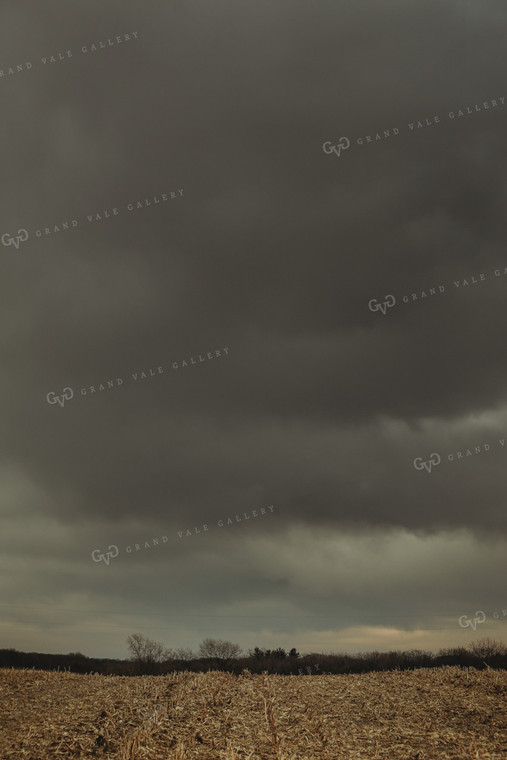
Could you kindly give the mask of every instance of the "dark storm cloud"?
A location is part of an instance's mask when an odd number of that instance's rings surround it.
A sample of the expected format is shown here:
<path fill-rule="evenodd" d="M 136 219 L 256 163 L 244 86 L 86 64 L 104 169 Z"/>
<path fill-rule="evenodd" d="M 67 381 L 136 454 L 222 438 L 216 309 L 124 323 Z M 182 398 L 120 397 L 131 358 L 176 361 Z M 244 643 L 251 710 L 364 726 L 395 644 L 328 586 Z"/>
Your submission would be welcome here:
<path fill-rule="evenodd" d="M 505 9 L 493 1 L 481 15 L 471 3 L 281 3 L 178 2 L 168 5 L 51 3 L 51 17 L 37 5 L 4 4 L 0 16 L 4 39 L 0 68 L 31 60 L 33 69 L 0 78 L 4 115 L 4 158 L 0 234 L 81 219 L 78 228 L 2 248 L 3 444 L 22 512 L 9 515 L 8 551 L 29 563 L 7 597 L 32 605 L 50 589 L 63 615 L 73 607 L 105 611 L 113 594 L 126 629 L 164 603 L 182 615 L 200 603 L 203 614 L 240 614 L 252 603 L 256 616 L 289 598 L 281 614 L 323 610 L 312 602 L 318 587 L 336 588 L 329 568 L 318 564 L 321 531 L 328 531 L 343 557 L 342 531 L 356 548 L 348 590 L 339 588 L 349 626 L 362 625 L 361 609 L 370 609 L 379 626 L 401 625 L 412 590 L 400 580 L 411 566 L 411 541 L 437 564 L 461 615 L 488 588 L 486 603 L 499 607 L 501 559 L 486 562 L 491 532 L 505 534 L 505 457 L 496 442 L 505 435 L 504 287 L 499 280 L 449 291 L 439 299 L 394 308 L 385 318 L 368 310 L 369 299 L 408 294 L 507 265 L 503 251 L 505 190 L 499 156 L 505 148 L 506 106 L 449 119 L 449 112 L 506 95 L 502 70 Z M 277 519 L 243 526 L 235 542 L 215 533 L 196 543 L 95 568 L 90 551 L 162 535 L 274 503 Z M 431 474 L 413 469 L 413 458 L 458 451 L 495 440 L 491 454 L 439 466 Z M 455 614 L 435 595 L 433 576 L 423 583 L 411 618 L 430 630 L 430 616 Z M 82 398 L 80 389 L 164 365 L 163 375 Z M 112 209 L 184 187 L 182 200 L 112 216 Z M 278 546 L 312 558 L 306 583 L 287 559 L 278 569 L 271 560 Z M 228 358 L 173 372 L 171 363 L 228 346 Z M 80 48 L 135 31 L 139 39 L 82 55 Z M 348 134 L 352 145 L 338 158 L 324 154 L 322 143 Z M 362 579 L 377 577 L 397 590 L 376 600 Z M 71 386 L 76 396 L 63 407 L 47 404 L 46 395 Z M 175 599 L 154 589 L 166 574 L 180 578 Z M 356 140 L 396 126 L 399 135 L 360 146 Z M 324 624 L 318 617 L 301 630 L 315 643 Z M 361 559 L 379 535 L 380 565 Z M 466 562 L 477 581 L 470 596 L 460 575 Z M 37 515 L 38 538 L 26 528 L 23 509 Z M 75 49 L 73 57 L 43 65 L 39 58 Z M 411 130 L 408 125 L 437 115 L 441 122 Z M 92 224 L 85 217 L 108 210 L 112 217 Z M 307 537 L 306 549 L 291 532 L 296 525 Z M 100 614 L 88 620 L 104 636 Z M 117 652 L 123 631 L 107 640 Z M 178 634 L 197 639 L 190 623 Z"/>

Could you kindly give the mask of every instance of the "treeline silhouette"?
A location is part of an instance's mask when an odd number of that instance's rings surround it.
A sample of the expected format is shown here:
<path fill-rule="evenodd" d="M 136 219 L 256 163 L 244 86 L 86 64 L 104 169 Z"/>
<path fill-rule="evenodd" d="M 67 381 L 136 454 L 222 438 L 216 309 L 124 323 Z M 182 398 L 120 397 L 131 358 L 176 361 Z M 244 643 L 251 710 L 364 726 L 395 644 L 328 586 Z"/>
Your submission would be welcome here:
<path fill-rule="evenodd" d="M 362 653 L 358 654 L 326 654 L 312 653 L 301 656 L 293 648 L 288 654 L 281 648 L 274 650 L 263 650 L 257 647 L 246 656 L 224 659 L 209 657 L 196 657 L 192 659 L 169 658 L 161 662 L 141 664 L 130 659 L 90 658 L 78 652 L 67 654 L 46 654 L 34 652 L 27 653 L 11 649 L 0 649 L 0 668 L 24 668 L 51 671 L 129 676 L 138 675 L 160 675 L 180 671 L 200 672 L 219 670 L 239 674 L 245 669 L 255 674 L 268 673 L 288 676 L 351 673 L 363 673 L 377 671 L 410 670 L 422 668 L 437 668 L 445 666 L 457 666 L 481 669 L 507 669 L 507 647 L 501 643 L 486 639 L 475 642 L 466 648 L 462 647 L 441 650 L 437 653 L 418 650 Z"/>

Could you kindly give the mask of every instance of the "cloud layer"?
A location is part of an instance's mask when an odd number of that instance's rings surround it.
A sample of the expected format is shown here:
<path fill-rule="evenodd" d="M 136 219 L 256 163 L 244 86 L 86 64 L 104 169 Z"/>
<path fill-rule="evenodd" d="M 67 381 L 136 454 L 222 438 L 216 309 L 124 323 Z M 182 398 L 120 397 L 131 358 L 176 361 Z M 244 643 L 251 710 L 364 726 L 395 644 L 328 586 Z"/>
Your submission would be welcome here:
<path fill-rule="evenodd" d="M 284 644 L 311 651 L 444 646 L 469 640 L 456 619 L 478 609 L 503 610 L 507 525 L 504 505 L 507 416 L 503 325 L 507 279 L 491 273 L 505 267 L 505 189 L 501 163 L 507 115 L 502 67 L 506 8 L 494 0 L 480 14 L 474 3 L 366 2 L 178 2 L 165 6 L 93 2 L 68 4 L 54 0 L 50 16 L 34 3 L 5 3 L 0 13 L 3 35 L 0 86 L 5 107 L 1 234 L 27 228 L 31 237 L 18 248 L 2 246 L 0 343 L 3 361 L 2 559 L 0 646 L 122 657 L 127 634 L 138 629 L 173 646 L 193 646 L 208 635 L 235 640 L 245 647 Z M 275 505 L 274 514 L 219 530 L 217 520 Z M 122 550 L 109 564 L 92 562 L 91 552 L 113 544 Z M 339 157 L 323 152 L 322 144 L 346 135 L 351 145 Z M 127 555 L 125 547 L 164 535 L 168 543 Z M 384 315 L 367 307 L 391 292 L 398 303 Z M 413 466 L 436 451 L 443 461 L 430 472 Z M 45 399 L 67 387 L 75 394 L 63 407 Z M 35 231 L 74 220 L 80 225 L 37 237 Z M 488 618 L 492 636 L 505 639 L 505 624 Z M 423 299 L 420 294 L 444 281 L 447 293 Z M 182 188 L 176 202 L 144 203 Z M 80 389 L 102 384 L 106 390 L 84 395 Z M 23 62 L 33 68 L 6 73 Z M 391 136 L 365 141 L 386 129 Z M 204 522 L 214 529 L 194 534 Z"/>

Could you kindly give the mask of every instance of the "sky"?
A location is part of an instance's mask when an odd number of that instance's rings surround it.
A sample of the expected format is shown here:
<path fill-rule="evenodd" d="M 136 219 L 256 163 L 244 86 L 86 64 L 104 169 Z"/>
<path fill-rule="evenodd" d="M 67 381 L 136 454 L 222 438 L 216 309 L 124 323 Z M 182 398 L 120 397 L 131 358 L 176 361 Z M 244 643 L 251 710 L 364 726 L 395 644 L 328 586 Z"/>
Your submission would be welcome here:
<path fill-rule="evenodd" d="M 284 646 L 308 653 L 452 647 L 487 636 L 507 643 L 507 469 L 507 364 L 504 332 L 507 292 L 505 156 L 507 96 L 503 67 L 507 11 L 502 1 L 383 0 L 378 4 L 360 0 L 174 0 L 170 3 L 84 0 L 39 2 L 4 0 L 0 9 L 2 136 L 0 303 L 2 456 L 0 460 L 0 648 L 125 658 L 127 636 L 137 630 L 172 648 L 196 648 L 205 637 L 232 640 L 243 648 Z"/>

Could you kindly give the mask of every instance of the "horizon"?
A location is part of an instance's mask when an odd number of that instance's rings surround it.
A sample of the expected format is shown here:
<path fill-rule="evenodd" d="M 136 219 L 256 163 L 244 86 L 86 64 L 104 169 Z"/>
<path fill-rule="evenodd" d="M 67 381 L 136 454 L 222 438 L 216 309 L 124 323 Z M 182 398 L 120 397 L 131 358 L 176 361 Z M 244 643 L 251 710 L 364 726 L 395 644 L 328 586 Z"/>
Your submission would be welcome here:
<path fill-rule="evenodd" d="M 482 637 L 480 640 L 474 639 L 467 645 L 462 644 L 458 647 L 446 647 L 440 650 L 395 650 L 391 649 L 381 650 L 367 650 L 359 652 L 346 652 L 342 651 L 324 652 L 300 652 L 296 655 L 292 656 L 287 652 L 281 661 L 297 660 L 313 656 L 313 655 L 327 657 L 350 657 L 359 656 L 363 654 L 383 654 L 396 653 L 405 654 L 413 651 L 425 654 L 437 656 L 448 650 L 469 649 L 470 644 L 478 643 L 488 639 L 494 643 L 505 643 L 498 640 L 491 640 L 490 637 Z M 130 660 L 129 656 L 123 657 L 111 657 L 91 656 L 81 652 L 65 652 L 30 651 L 18 650 L 12 647 L 1 647 L 0 651 L 15 651 L 21 654 L 28 654 L 69 657 L 70 656 L 82 656 L 87 659 L 108 660 L 116 660 L 122 662 L 127 662 Z M 183 659 L 171 656 L 160 662 L 176 661 L 183 662 L 187 661 L 192 662 L 199 660 L 213 660 L 218 658 L 199 656 L 197 652 L 192 652 L 193 657 Z M 245 649 L 239 654 L 228 659 L 234 660 L 251 659 L 255 654 L 249 654 Z M 265 657 L 276 657 L 272 652 Z"/>

